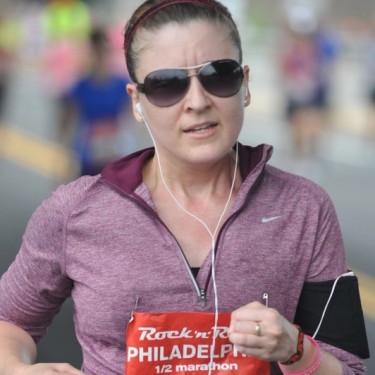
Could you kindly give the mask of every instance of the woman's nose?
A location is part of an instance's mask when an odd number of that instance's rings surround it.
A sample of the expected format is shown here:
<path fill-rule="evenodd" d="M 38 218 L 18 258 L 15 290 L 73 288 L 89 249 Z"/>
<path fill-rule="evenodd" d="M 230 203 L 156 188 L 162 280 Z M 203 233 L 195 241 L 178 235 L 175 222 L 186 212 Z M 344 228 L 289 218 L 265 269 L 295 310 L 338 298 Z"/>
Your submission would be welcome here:
<path fill-rule="evenodd" d="M 210 105 L 210 101 L 209 94 L 204 88 L 199 79 L 197 74 L 190 75 L 190 84 L 185 99 L 187 104 L 191 109 L 200 110 L 204 109 Z"/>

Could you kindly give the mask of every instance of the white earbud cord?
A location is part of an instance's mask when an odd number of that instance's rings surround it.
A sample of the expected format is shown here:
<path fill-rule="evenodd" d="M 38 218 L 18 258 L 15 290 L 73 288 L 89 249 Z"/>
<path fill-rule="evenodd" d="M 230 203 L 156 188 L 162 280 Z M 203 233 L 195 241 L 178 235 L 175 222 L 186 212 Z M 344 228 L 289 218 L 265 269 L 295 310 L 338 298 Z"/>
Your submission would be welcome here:
<path fill-rule="evenodd" d="M 212 277 L 214 294 L 215 314 L 214 323 L 212 344 L 210 352 L 210 359 L 208 375 L 211 375 L 212 371 L 212 367 L 216 342 L 216 334 L 218 323 L 218 297 L 216 280 L 215 257 L 215 250 L 216 244 L 215 239 L 221 223 L 232 197 L 234 188 L 238 165 L 238 141 L 236 144 L 236 148 L 235 167 L 229 195 L 223 210 L 213 233 L 211 231 L 205 222 L 197 216 L 190 212 L 179 202 L 170 189 L 165 180 L 157 147 L 155 140 L 142 112 L 140 110 L 139 112 L 148 130 L 154 145 L 159 169 L 163 184 L 167 191 L 178 207 L 190 216 L 202 224 L 210 236 L 212 241 L 211 246 Z"/>
<path fill-rule="evenodd" d="M 354 272 L 350 271 L 349 271 L 337 277 L 334 282 L 328 299 L 325 306 L 318 325 L 312 337 L 313 338 L 315 339 L 320 329 L 327 311 L 329 305 L 332 298 L 337 284 L 339 280 L 343 277 L 354 276 Z"/>

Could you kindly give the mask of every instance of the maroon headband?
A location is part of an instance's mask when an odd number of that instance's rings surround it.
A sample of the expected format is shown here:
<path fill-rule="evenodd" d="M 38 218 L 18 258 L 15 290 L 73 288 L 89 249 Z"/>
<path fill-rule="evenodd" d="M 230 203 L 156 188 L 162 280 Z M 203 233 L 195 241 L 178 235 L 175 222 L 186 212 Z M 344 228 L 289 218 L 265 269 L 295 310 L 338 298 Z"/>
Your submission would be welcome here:
<path fill-rule="evenodd" d="M 210 0 L 166 0 L 163 2 L 159 3 L 152 6 L 143 13 L 139 17 L 134 23 L 133 25 L 129 25 L 129 28 L 126 30 L 124 44 L 125 55 L 127 55 L 128 50 L 131 42 L 136 32 L 140 25 L 152 15 L 161 9 L 171 5 L 185 3 L 199 4 L 204 5 L 218 11 L 222 14 L 228 18 L 234 23 L 234 22 L 230 14 L 225 8 L 218 5 Z"/>

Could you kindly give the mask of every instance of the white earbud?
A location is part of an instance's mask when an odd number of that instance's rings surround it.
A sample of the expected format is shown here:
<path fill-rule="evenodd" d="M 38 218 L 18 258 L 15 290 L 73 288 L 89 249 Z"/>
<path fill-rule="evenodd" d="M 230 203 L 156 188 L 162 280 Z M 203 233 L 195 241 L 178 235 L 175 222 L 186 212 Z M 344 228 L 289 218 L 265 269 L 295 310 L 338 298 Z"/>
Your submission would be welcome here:
<path fill-rule="evenodd" d="M 136 109 L 139 114 L 139 115 L 143 117 L 143 114 L 141 104 L 138 102 L 136 105 Z"/>

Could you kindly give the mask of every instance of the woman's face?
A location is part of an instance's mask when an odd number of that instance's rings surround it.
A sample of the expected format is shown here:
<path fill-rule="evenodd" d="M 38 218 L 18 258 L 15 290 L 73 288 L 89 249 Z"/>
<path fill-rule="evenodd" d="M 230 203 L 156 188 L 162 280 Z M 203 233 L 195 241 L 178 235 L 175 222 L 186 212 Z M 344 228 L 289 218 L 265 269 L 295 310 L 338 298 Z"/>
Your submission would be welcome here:
<path fill-rule="evenodd" d="M 226 98 L 217 97 L 207 92 L 200 83 L 197 76 L 192 76 L 189 88 L 185 96 L 177 103 L 168 107 L 158 107 L 149 102 L 145 95 L 138 92 L 134 84 L 129 84 L 127 88 L 128 92 L 132 97 L 134 110 L 137 102 L 141 103 L 143 116 L 149 127 L 157 147 L 160 157 L 176 165 L 188 164 L 196 166 L 201 165 L 210 165 L 220 160 L 230 152 L 238 137 L 242 126 L 244 114 L 244 107 L 249 104 L 249 99 L 245 100 L 246 96 L 249 71 L 246 66 L 244 83 L 238 93 L 233 96 Z M 139 61 L 136 73 L 139 82 L 143 83 L 146 75 L 152 71 L 167 68 L 193 67 L 208 62 L 221 59 L 232 59 L 238 61 L 239 53 L 231 40 L 228 32 L 225 27 L 203 21 L 195 21 L 182 25 L 175 23 L 168 24 L 157 32 L 142 34 L 137 43 L 140 48 Z M 144 121 L 135 109 L 134 113 L 138 121 Z M 197 72 L 193 68 L 192 73 Z"/>

